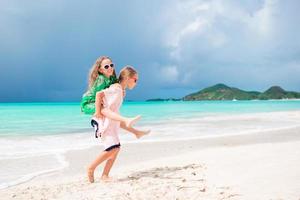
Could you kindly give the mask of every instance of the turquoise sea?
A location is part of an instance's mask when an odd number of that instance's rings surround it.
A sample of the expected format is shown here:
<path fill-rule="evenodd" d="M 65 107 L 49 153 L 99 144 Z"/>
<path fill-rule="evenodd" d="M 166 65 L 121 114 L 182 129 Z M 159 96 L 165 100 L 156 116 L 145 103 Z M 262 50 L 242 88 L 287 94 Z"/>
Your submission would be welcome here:
<path fill-rule="evenodd" d="M 14 136 L 38 135 L 67 134 L 85 132 L 91 130 L 89 119 L 91 119 L 89 115 L 82 114 L 80 111 L 79 103 L 0 103 L 0 136 Z M 145 124 L 158 123 L 163 120 L 174 119 L 187 119 L 199 116 L 203 116 L 220 113 L 236 114 L 239 113 L 252 113 L 296 110 L 300 110 L 300 100 L 269 100 L 267 101 L 191 101 L 193 102 L 183 101 L 155 102 L 124 102 L 120 112 L 126 116 L 142 115 L 142 119 L 139 124 Z"/>

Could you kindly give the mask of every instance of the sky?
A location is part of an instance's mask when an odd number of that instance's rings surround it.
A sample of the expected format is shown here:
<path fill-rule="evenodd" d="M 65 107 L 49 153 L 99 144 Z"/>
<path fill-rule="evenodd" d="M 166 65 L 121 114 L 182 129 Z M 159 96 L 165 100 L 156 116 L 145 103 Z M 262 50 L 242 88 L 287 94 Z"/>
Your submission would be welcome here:
<path fill-rule="evenodd" d="M 210 0 L 160 0 L 144 1 L 138 0 L 116 1 L 88 0 L 84 1 L 74 0 L 29 0 L 25 1 L 15 0 L 0 0 L 0 102 L 45 102 L 50 101 L 79 102 L 86 89 L 89 70 L 97 58 L 102 55 L 109 55 L 115 63 L 117 74 L 124 65 L 133 65 L 139 73 L 138 86 L 133 90 L 127 92 L 126 100 L 143 100 L 153 98 L 179 98 L 202 89 L 219 83 L 249 91 L 264 91 L 276 84 L 289 91 L 300 91 L 300 0 Z"/>

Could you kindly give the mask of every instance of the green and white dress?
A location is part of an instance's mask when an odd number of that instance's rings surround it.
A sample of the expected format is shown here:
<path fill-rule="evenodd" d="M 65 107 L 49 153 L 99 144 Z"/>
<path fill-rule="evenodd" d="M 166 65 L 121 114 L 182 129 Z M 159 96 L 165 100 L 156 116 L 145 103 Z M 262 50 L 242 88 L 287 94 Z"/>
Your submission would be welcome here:
<path fill-rule="evenodd" d="M 86 114 L 94 114 L 95 112 L 95 105 L 96 93 L 102 90 L 107 88 L 111 85 L 117 82 L 117 78 L 114 76 L 110 76 L 112 77 L 108 78 L 102 74 L 99 74 L 98 78 L 95 81 L 92 87 L 88 89 L 89 90 L 85 93 L 84 94 L 81 101 L 81 111 Z"/>

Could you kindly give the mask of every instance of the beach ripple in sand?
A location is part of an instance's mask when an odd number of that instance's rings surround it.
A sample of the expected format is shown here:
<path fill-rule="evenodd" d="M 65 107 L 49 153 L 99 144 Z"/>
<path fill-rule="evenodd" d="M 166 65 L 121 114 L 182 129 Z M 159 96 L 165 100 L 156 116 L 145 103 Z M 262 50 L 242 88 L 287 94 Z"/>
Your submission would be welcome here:
<path fill-rule="evenodd" d="M 98 177 L 95 183 L 89 184 L 86 179 L 80 181 L 64 184 L 51 186 L 51 185 L 32 186 L 23 188 L 10 194 L 11 199 L 76 199 L 81 200 L 104 199 L 110 200 L 115 199 L 123 200 L 154 199 L 169 199 L 173 200 L 200 199 L 218 199 L 222 200 L 229 199 L 231 200 L 240 199 L 240 195 L 233 192 L 231 187 L 226 186 L 218 187 L 214 185 L 210 185 L 206 180 L 205 173 L 206 168 L 204 164 L 191 164 L 179 167 L 161 167 L 153 168 L 141 171 L 137 171 L 115 180 L 114 182 L 106 183 L 101 182 Z"/>

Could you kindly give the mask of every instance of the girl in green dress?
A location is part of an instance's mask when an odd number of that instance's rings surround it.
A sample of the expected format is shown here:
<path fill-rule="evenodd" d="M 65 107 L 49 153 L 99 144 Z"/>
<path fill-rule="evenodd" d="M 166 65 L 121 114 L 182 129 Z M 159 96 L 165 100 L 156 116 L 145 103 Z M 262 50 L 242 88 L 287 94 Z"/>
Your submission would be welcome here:
<path fill-rule="evenodd" d="M 100 56 L 96 61 L 90 70 L 88 90 L 84 94 L 81 101 L 81 111 L 86 114 L 94 115 L 94 117 L 99 118 L 103 118 L 103 115 L 111 119 L 116 120 L 121 122 L 121 128 L 122 128 L 134 134 L 138 138 L 148 133 L 150 131 L 144 131 L 138 130 L 132 127 L 133 123 L 134 123 L 141 117 L 138 116 L 131 118 L 124 117 L 107 109 L 105 109 L 102 113 L 101 109 L 102 103 L 102 99 L 100 91 L 107 88 L 111 85 L 118 82 L 113 64 L 111 58 L 104 56 Z"/>

